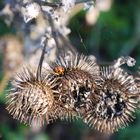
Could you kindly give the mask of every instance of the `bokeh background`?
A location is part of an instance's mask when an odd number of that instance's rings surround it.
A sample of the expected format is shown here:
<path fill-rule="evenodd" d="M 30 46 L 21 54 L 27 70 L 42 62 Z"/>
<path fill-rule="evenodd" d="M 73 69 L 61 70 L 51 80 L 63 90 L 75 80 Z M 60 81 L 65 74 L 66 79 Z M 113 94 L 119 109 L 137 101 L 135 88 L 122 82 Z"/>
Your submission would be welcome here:
<path fill-rule="evenodd" d="M 87 55 L 96 55 L 98 63 L 102 64 L 106 64 L 111 63 L 116 59 L 121 56 L 130 56 L 136 59 L 136 66 L 130 69 L 134 74 L 138 70 L 138 66 L 140 66 L 140 0 L 113 0 L 115 1 L 108 0 L 104 0 L 105 2 L 96 9 L 94 9 L 87 13 L 86 11 L 82 10 L 80 11 L 70 18 L 68 26 L 71 30 L 69 37 L 73 45 L 78 51 Z M 53 123 L 43 127 L 40 131 L 34 132 L 26 125 L 22 124 L 15 120 L 9 115 L 5 109 L 5 96 L 10 88 L 9 77 L 9 73 L 5 75 L 6 71 L 6 63 L 5 58 L 8 53 L 9 52 L 4 50 L 9 42 L 14 42 L 13 46 L 25 46 L 24 38 L 19 35 L 24 34 L 29 32 L 30 25 L 18 26 L 18 23 L 11 22 L 10 24 L 6 21 L 5 17 L 0 15 L 0 85 L 0 123 L 0 139 L 3 140 L 61 140 L 140 140 L 140 113 L 138 110 L 136 113 L 136 117 L 135 121 L 130 124 L 127 128 L 121 129 L 113 135 L 109 136 L 104 136 L 98 132 L 90 128 L 80 120 L 75 120 L 71 122 L 67 121 L 62 121 L 58 120 Z M 0 0 L 0 9 L 2 10 L 4 6 L 6 1 Z M 22 60 L 21 56 L 17 56 L 17 63 Z M 25 49 L 19 49 L 19 54 L 23 52 L 26 53 Z M 20 21 L 21 19 L 19 15 L 16 15 Z M 9 51 L 17 51 L 16 47 L 14 49 Z M 3 89 L 6 85 L 6 87 L 3 91 Z M 27 44 L 27 37 L 26 42 Z"/>

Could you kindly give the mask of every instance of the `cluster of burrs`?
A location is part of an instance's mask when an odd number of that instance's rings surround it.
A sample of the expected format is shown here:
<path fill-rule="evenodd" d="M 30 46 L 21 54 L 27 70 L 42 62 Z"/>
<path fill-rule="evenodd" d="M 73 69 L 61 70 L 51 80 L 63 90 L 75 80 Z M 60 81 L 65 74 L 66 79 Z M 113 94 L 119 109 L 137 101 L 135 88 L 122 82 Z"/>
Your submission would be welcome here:
<path fill-rule="evenodd" d="M 134 119 L 134 113 L 138 106 L 139 89 L 135 80 L 134 76 L 123 69 L 120 65 L 126 64 L 129 66 L 135 65 L 135 60 L 130 57 L 121 57 L 117 60 L 111 65 L 107 66 L 99 66 L 96 61 L 95 57 L 89 56 L 80 55 L 76 53 L 68 56 L 64 55 L 59 56 L 56 61 L 50 64 L 51 69 L 47 69 L 43 68 L 42 72 L 38 78 L 36 71 L 30 67 L 26 67 L 22 68 L 12 81 L 12 88 L 10 93 L 8 96 L 8 104 L 7 109 L 13 117 L 25 123 L 39 127 L 46 123 L 52 122 L 57 119 L 72 119 L 76 117 L 82 118 L 84 122 L 88 124 L 94 128 L 104 133 L 112 133 L 125 126 Z"/>

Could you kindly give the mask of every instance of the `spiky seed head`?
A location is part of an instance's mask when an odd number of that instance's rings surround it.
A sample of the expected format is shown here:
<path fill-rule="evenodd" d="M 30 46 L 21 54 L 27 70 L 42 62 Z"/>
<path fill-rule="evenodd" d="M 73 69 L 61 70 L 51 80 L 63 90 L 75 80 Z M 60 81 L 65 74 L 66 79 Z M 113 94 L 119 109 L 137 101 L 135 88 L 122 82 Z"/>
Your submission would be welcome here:
<path fill-rule="evenodd" d="M 128 125 L 128 122 L 132 121 L 134 117 L 133 113 L 137 107 L 137 103 L 138 103 L 137 99 L 138 95 L 138 90 L 134 79 L 132 75 L 130 75 L 120 68 L 119 67 L 114 69 L 114 68 L 110 66 L 111 67 L 102 67 L 101 70 L 100 80 L 95 84 L 97 85 L 94 92 L 90 98 L 91 102 L 89 103 L 90 108 L 84 117 L 85 122 L 92 126 L 96 129 L 102 132 L 107 133 L 113 133 L 113 132 L 118 130 L 118 128 L 124 127 Z"/>
<path fill-rule="evenodd" d="M 140 109 L 140 66 L 138 72 L 137 70 L 137 75 L 135 75 L 135 79 L 138 89 L 139 92 L 138 105 Z"/>
<path fill-rule="evenodd" d="M 8 104 L 7 109 L 12 116 L 22 122 L 27 123 L 31 125 L 33 124 L 37 126 L 42 126 L 44 123 L 46 117 L 46 121 L 49 122 L 49 115 L 50 117 L 49 111 L 50 113 L 54 102 L 54 98 L 53 94 L 55 91 L 51 89 L 53 89 L 56 83 L 55 82 L 49 75 L 44 75 L 38 80 L 36 76 L 36 72 L 26 67 L 19 71 L 19 72 L 15 77 L 12 82 L 12 84 L 13 88 L 8 96 L 7 95 L 8 100 Z"/>
<path fill-rule="evenodd" d="M 90 61 L 92 60 L 86 56 L 77 54 L 76 55 L 72 54 L 71 56 L 60 56 L 54 65 L 53 70 L 57 78 L 59 77 L 59 81 L 58 92 L 59 90 L 58 101 L 66 108 L 72 111 L 72 113 L 79 115 L 85 113 L 88 104 L 86 103 L 89 101 L 88 99 L 89 93 L 90 95 L 93 91 L 94 81 L 96 76 L 97 77 L 99 74 L 99 68 L 97 64 L 96 63 L 95 58 L 94 61 Z"/>

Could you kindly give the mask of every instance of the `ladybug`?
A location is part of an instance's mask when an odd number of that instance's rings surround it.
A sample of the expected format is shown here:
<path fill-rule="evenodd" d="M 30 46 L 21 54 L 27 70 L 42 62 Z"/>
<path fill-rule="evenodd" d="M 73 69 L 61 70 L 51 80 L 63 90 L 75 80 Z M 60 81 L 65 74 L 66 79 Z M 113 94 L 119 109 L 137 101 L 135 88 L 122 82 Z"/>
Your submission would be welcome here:
<path fill-rule="evenodd" d="M 58 66 L 54 68 L 54 72 L 60 75 L 64 74 L 65 69 L 61 66 Z"/>

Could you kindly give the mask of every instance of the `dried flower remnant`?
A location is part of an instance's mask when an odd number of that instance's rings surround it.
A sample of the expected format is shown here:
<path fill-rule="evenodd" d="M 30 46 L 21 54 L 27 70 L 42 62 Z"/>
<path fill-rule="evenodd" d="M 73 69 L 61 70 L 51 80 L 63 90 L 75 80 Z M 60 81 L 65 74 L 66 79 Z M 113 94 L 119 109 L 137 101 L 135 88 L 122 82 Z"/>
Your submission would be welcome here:
<path fill-rule="evenodd" d="M 135 80 L 132 75 L 130 75 L 121 68 L 119 67 L 114 67 L 116 64 L 120 62 L 120 58 L 113 66 L 104 67 L 101 67 L 101 75 L 100 73 L 101 79 L 96 83 L 97 85 L 93 95 L 90 98 L 92 102 L 91 102 L 89 111 L 87 113 L 84 117 L 85 122 L 92 126 L 96 129 L 102 132 L 107 133 L 112 133 L 118 130 L 119 128 L 124 127 L 128 125 L 128 122 L 130 122 L 134 119 L 133 113 L 137 107 L 138 103 L 138 90 L 136 85 Z"/>
<path fill-rule="evenodd" d="M 62 2 L 62 10 L 63 8 L 64 12 L 68 12 L 73 6 L 74 8 L 75 2 L 77 0 L 61 0 Z"/>
<path fill-rule="evenodd" d="M 53 93 L 57 91 L 53 90 L 53 89 L 56 85 L 56 84 L 55 80 L 47 75 L 42 75 L 40 80 L 37 80 L 36 75 L 34 71 L 26 67 L 23 69 L 17 74 L 12 82 L 13 88 L 8 96 L 7 95 L 8 100 L 8 104 L 7 109 L 12 116 L 22 122 L 26 123 L 30 125 L 33 125 L 37 127 L 41 127 L 44 123 L 46 118 L 46 122 L 49 123 L 49 119 L 53 117 L 51 113 L 53 104 L 54 102 L 54 98 Z"/>
<path fill-rule="evenodd" d="M 28 22 L 34 18 L 38 17 L 39 14 L 41 9 L 40 8 L 39 4 L 38 4 L 34 2 L 34 3 L 27 4 L 25 7 L 22 7 L 22 13 L 24 17 L 24 21 L 27 23 Z"/>
<path fill-rule="evenodd" d="M 88 97 L 93 91 L 94 82 L 95 78 L 99 75 L 99 68 L 97 64 L 96 63 L 95 58 L 92 62 L 90 57 L 89 59 L 87 56 L 76 54 L 70 54 L 70 56 L 60 56 L 58 60 L 56 62 L 53 68 L 53 70 L 56 76 L 60 78 L 59 83 L 58 89 L 59 93 L 58 97 L 58 101 L 64 105 L 68 110 L 71 110 L 78 115 L 85 113 L 87 107 Z"/>
<path fill-rule="evenodd" d="M 123 57 L 118 58 L 114 65 L 113 64 L 114 69 L 117 68 L 118 68 L 123 65 L 126 64 L 130 67 L 133 67 L 135 65 L 136 61 L 135 59 L 129 56 L 125 57 L 121 56 Z"/>

